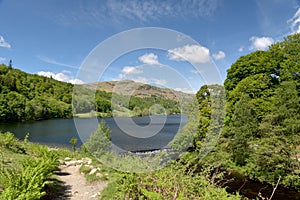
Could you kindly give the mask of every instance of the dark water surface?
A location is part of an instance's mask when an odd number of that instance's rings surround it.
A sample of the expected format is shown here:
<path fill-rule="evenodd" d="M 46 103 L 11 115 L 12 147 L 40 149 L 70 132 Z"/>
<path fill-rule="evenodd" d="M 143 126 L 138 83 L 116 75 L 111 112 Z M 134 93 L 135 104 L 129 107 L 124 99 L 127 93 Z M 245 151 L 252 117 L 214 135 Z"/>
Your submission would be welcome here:
<path fill-rule="evenodd" d="M 74 119 L 56 119 L 40 121 L 9 123 L 4 123 L 0 124 L 0 131 L 3 132 L 9 131 L 14 133 L 17 138 L 22 139 L 25 137 L 26 133 L 29 133 L 29 140 L 33 142 L 45 144 L 53 146 L 70 146 L 69 140 L 73 137 L 79 138 L 78 146 L 80 146 L 83 142 L 87 140 L 90 134 L 94 132 L 97 126 L 97 119 L 90 119 L 76 118 Z M 156 130 L 157 125 L 163 128 L 158 133 L 151 137 L 143 138 L 134 137 L 124 132 L 116 123 L 114 118 L 107 118 L 103 119 L 110 128 L 111 130 L 112 143 L 126 151 L 144 151 L 164 148 L 174 137 L 178 133 L 179 129 L 183 127 L 187 121 L 187 117 L 183 115 L 170 115 L 166 116 L 150 116 L 155 118 L 156 123 L 149 125 L 151 117 L 134 117 L 133 120 L 138 126 L 143 127 L 149 126 L 148 130 Z M 127 128 L 131 133 L 136 134 L 135 126 L 128 124 Z M 166 121 L 163 121 L 164 117 L 166 117 Z M 98 117 L 98 121 L 103 120 Z M 127 118 L 122 118 L 126 121 Z"/>

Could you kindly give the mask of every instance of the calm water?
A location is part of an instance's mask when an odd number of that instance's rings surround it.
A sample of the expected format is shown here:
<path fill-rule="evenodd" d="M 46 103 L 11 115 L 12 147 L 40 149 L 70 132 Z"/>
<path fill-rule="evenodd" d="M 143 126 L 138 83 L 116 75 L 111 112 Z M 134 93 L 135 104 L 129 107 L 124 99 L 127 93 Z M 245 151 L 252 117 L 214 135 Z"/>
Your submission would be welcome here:
<path fill-rule="evenodd" d="M 27 132 L 30 134 L 29 139 L 30 141 L 55 146 L 70 146 L 69 140 L 73 137 L 79 138 L 78 146 L 80 146 L 83 142 L 87 140 L 91 133 L 93 133 L 97 126 L 97 119 L 78 119 L 59 119 L 39 121 L 15 123 L 10 123 L 0 124 L 0 131 L 3 132 L 9 131 L 14 133 L 17 138 L 23 139 Z M 150 125 L 150 117 L 136 117 L 131 119 L 140 127 L 147 127 L 148 131 L 150 130 L 156 131 L 158 126 L 163 128 L 158 133 L 151 137 L 145 138 L 139 138 L 131 136 L 133 134 L 138 134 L 136 128 L 130 124 L 126 124 L 126 130 L 132 134 L 126 134 L 116 123 L 115 118 L 108 118 L 104 119 L 111 130 L 112 143 L 126 151 L 140 151 L 158 149 L 164 148 L 172 140 L 179 130 L 187 122 L 187 117 L 182 115 L 168 115 L 165 124 L 162 116 L 155 116 L 155 123 Z M 117 118 L 126 121 L 127 118 Z M 98 119 L 99 121 L 103 119 Z"/>

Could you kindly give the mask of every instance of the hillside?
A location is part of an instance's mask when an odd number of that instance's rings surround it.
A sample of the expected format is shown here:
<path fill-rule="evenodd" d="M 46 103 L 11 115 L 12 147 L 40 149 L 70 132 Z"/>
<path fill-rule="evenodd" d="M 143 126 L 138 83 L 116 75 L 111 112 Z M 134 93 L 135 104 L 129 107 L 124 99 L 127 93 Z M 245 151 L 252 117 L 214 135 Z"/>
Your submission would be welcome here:
<path fill-rule="evenodd" d="M 94 83 L 85 84 L 86 87 L 89 88 L 93 89 L 97 88 L 97 90 L 108 92 L 115 92 L 124 95 L 129 95 L 137 97 L 145 98 L 152 97 L 156 97 L 164 99 L 178 102 L 182 100 L 192 100 L 192 99 L 194 95 L 193 94 L 189 94 L 167 88 L 162 88 L 147 84 L 144 84 L 139 82 L 135 82 L 131 80 L 125 80 L 121 81 L 109 81 Z"/>
<path fill-rule="evenodd" d="M 73 85 L 66 83 L 57 81 L 53 79 L 40 76 L 33 74 L 29 74 L 17 69 L 10 68 L 2 64 L 0 67 L 0 122 L 11 121 L 17 121 L 34 120 L 54 118 L 63 118 L 70 117 L 72 113 L 72 108 L 71 104 L 72 100 L 72 93 Z"/>
<path fill-rule="evenodd" d="M 49 78 L 33 74 L 29 74 L 20 70 L 11 68 L 2 64 L 0 67 L 0 122 L 17 121 L 38 120 L 56 118 L 67 118 L 72 117 L 72 112 L 77 113 L 86 113 L 95 111 L 103 117 L 109 117 L 112 113 L 111 102 L 113 87 L 117 86 L 117 82 L 92 83 L 76 87 L 79 94 L 72 97 L 73 93 L 74 85 Z M 117 88 L 121 88 L 124 92 L 116 95 L 120 102 L 121 107 L 117 107 L 121 115 L 126 115 L 127 111 L 132 115 L 149 115 L 149 108 L 155 104 L 158 104 L 165 108 L 166 114 L 179 113 L 180 110 L 178 101 L 185 100 L 192 97 L 183 93 L 164 88 L 160 88 L 148 85 L 145 85 L 131 81 L 125 81 L 119 83 Z M 138 88 L 133 95 L 129 95 L 129 91 L 134 88 Z M 91 89 L 96 87 L 96 85 L 100 85 L 96 93 Z M 130 98 L 130 103 L 123 101 L 127 98 Z"/>

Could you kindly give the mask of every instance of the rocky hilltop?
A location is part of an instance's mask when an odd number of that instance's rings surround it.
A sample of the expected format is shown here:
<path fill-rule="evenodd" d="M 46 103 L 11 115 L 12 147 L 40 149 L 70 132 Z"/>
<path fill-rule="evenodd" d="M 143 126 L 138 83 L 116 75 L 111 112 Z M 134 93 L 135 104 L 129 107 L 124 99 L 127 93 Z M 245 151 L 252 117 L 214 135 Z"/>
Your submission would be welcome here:
<path fill-rule="evenodd" d="M 124 80 L 122 81 L 111 81 L 92 83 L 85 84 L 86 87 L 92 89 L 96 89 L 101 91 L 118 93 L 121 94 L 126 95 L 130 95 L 143 98 L 150 97 L 156 97 L 174 101 L 188 100 L 192 100 L 194 96 L 193 94 L 190 94 L 179 91 L 167 88 L 162 88 L 151 85 L 133 81 L 131 80 Z"/>

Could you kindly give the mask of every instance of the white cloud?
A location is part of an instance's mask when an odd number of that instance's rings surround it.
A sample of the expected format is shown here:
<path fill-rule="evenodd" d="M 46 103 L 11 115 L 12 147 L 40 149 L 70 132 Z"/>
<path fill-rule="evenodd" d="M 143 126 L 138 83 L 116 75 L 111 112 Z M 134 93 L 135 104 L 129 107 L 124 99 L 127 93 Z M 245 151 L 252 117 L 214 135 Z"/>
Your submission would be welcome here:
<path fill-rule="evenodd" d="M 292 17 L 289 21 L 288 19 L 288 24 L 290 24 L 290 27 L 292 34 L 296 33 L 300 33 L 300 8 L 299 8 L 294 15 L 293 18 Z"/>
<path fill-rule="evenodd" d="M 239 52 L 243 52 L 244 51 L 244 47 L 242 45 L 238 50 Z"/>
<path fill-rule="evenodd" d="M 220 2 L 219 0 L 166 0 L 162 1 L 152 0 L 145 1 L 137 0 L 110 0 L 106 1 L 98 1 L 98 3 L 91 3 L 87 2 L 83 3 L 77 11 L 65 11 L 58 14 L 54 20 L 65 25 L 81 23 L 90 26 L 101 26 L 102 24 L 107 22 L 106 18 L 110 18 L 113 23 L 112 25 L 122 25 L 129 20 L 132 22 L 144 23 L 145 22 L 156 20 L 158 21 L 163 18 L 170 19 L 177 17 L 192 17 L 196 18 L 212 16 L 217 9 Z M 48 17 L 53 20 L 53 15 Z"/>
<path fill-rule="evenodd" d="M 159 65 L 160 63 L 158 61 L 158 56 L 152 53 L 148 53 L 150 54 L 145 54 L 142 56 L 141 56 L 138 58 L 140 62 L 151 65 Z"/>
<path fill-rule="evenodd" d="M 126 74 L 140 74 L 144 72 L 140 69 L 137 68 L 139 67 L 129 66 L 125 66 L 122 70 L 123 73 Z"/>
<path fill-rule="evenodd" d="M 138 77 L 136 78 L 130 79 L 136 82 L 138 82 L 146 84 L 151 84 L 153 83 L 157 85 L 163 86 L 167 84 L 168 83 L 167 80 L 163 79 L 151 78 L 142 77 Z"/>
<path fill-rule="evenodd" d="M 56 80 L 69 83 L 76 84 L 83 84 L 84 82 L 82 80 L 78 79 L 75 78 L 67 75 L 62 72 L 58 73 L 49 72 L 41 71 L 37 73 L 38 75 L 48 77 L 50 78 L 51 77 Z"/>
<path fill-rule="evenodd" d="M 82 80 L 78 79 L 73 79 L 69 80 L 69 83 L 74 84 L 84 84 L 84 82 Z"/>
<path fill-rule="evenodd" d="M 158 85 L 163 85 L 163 86 L 167 84 L 167 80 L 163 79 L 152 79 L 153 82 Z"/>
<path fill-rule="evenodd" d="M 193 70 L 190 70 L 190 72 L 196 74 L 200 74 L 204 72 L 200 70 L 195 70 L 197 69 Z"/>
<path fill-rule="evenodd" d="M 76 66 L 71 65 L 59 62 L 56 61 L 56 60 L 49 58 L 45 56 L 38 56 L 36 57 L 44 62 L 51 64 L 62 66 L 70 68 L 78 69 L 78 67 Z"/>
<path fill-rule="evenodd" d="M 4 37 L 0 35 L 0 47 L 7 48 L 11 48 L 11 45 L 7 42 L 5 41 Z"/>
<path fill-rule="evenodd" d="M 168 55 L 169 59 L 179 61 L 188 61 L 192 63 L 206 63 L 210 61 L 210 53 L 208 48 L 202 46 L 196 45 L 185 45 L 185 46 L 173 49 L 168 50 Z"/>
<path fill-rule="evenodd" d="M 195 94 L 196 92 L 194 89 L 190 88 L 174 88 L 175 91 L 178 91 L 190 94 Z"/>
<path fill-rule="evenodd" d="M 72 72 L 67 70 L 63 70 L 62 73 L 67 74 L 71 74 Z"/>
<path fill-rule="evenodd" d="M 6 60 L 6 58 L 2 57 L 0 57 L 0 62 L 2 62 Z"/>
<path fill-rule="evenodd" d="M 254 50 L 252 49 L 259 50 L 263 50 L 267 49 L 270 45 L 274 43 L 274 40 L 270 37 L 254 37 L 254 36 L 249 39 L 251 42 L 250 50 Z"/>
<path fill-rule="evenodd" d="M 219 51 L 217 54 L 213 54 L 214 59 L 218 60 L 222 59 L 226 57 L 226 55 L 223 51 Z"/>
<path fill-rule="evenodd" d="M 132 75 L 141 74 L 143 73 L 143 70 L 139 68 L 139 66 L 127 66 L 123 67 L 123 68 L 121 72 L 123 73 L 119 74 L 119 78 L 122 79 L 128 79 L 128 75 Z"/>

